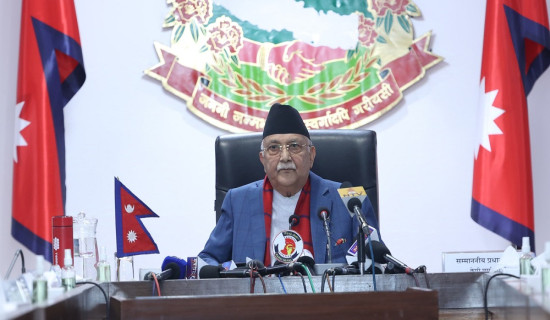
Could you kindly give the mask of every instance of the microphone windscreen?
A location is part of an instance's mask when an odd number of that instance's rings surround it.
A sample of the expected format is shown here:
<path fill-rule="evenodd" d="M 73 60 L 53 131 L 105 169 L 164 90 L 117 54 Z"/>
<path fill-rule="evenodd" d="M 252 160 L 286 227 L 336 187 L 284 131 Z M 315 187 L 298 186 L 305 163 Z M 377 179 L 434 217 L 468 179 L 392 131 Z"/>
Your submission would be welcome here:
<path fill-rule="evenodd" d="M 384 257 L 387 253 L 387 255 L 391 255 L 391 253 L 387 247 L 382 242 L 376 241 L 371 241 L 373 251 L 374 259 L 371 256 L 370 248 L 369 248 L 367 243 L 366 245 L 365 252 L 368 258 L 375 261 L 376 263 L 380 263 L 383 264 L 387 262 Z"/>
<path fill-rule="evenodd" d="M 169 279 L 185 279 L 186 277 L 187 262 L 184 260 L 174 256 L 167 256 L 164 260 L 161 267 L 162 271 L 169 270 L 167 269 L 172 269 L 172 273 Z"/>
<path fill-rule="evenodd" d="M 289 217 L 289 223 L 291 226 L 295 226 L 298 225 L 299 221 L 300 221 L 300 217 L 297 215 L 294 214 Z"/>
<path fill-rule="evenodd" d="M 345 181 L 341 184 L 340 188 L 349 188 L 353 187 L 351 183 L 349 181 Z"/>
<path fill-rule="evenodd" d="M 309 250 L 305 249 L 304 249 L 302 254 L 297 260 L 297 262 L 301 263 L 309 268 L 309 270 L 313 270 L 314 268 L 315 262 L 314 258 L 312 254 Z"/>
<path fill-rule="evenodd" d="M 349 210 L 352 212 L 354 212 L 354 208 L 357 207 L 361 208 L 362 204 L 360 199 L 359 201 L 359 199 L 355 197 L 350 199 L 347 205 Z"/>
<path fill-rule="evenodd" d="M 309 256 L 302 256 L 298 258 L 297 261 L 298 262 L 302 263 L 310 267 L 313 267 L 315 264 L 315 262 L 313 258 Z"/>
<path fill-rule="evenodd" d="M 321 220 L 328 219 L 330 215 L 330 213 L 329 209 L 325 207 L 321 207 L 318 213 L 319 217 Z"/>
<path fill-rule="evenodd" d="M 220 278 L 220 271 L 224 269 L 223 268 L 219 266 L 211 265 L 205 265 L 200 269 L 199 274 L 199 278 L 202 279 Z"/>

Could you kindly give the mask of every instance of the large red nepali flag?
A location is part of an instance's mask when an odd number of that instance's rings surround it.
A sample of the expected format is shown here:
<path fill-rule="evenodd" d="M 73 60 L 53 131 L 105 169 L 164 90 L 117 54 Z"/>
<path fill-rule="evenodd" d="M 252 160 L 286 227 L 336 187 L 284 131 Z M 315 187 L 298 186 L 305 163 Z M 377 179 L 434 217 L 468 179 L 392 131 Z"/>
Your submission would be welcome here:
<path fill-rule="evenodd" d="M 44 255 L 50 262 L 52 257 L 52 216 L 64 215 L 65 193 L 65 150 L 63 109 L 85 82 L 85 74 L 74 2 L 70 0 L 45 1 L 41 0 L 24 0 L 22 6 L 19 65 L 18 72 L 16 123 L 17 130 L 15 139 L 12 220 L 12 236 L 36 254 Z"/>
<path fill-rule="evenodd" d="M 141 221 L 142 218 L 153 217 L 159 217 L 147 205 L 136 196 L 117 178 L 115 178 L 115 215 L 117 243 L 117 257 L 122 257 L 143 254 L 159 253 L 158 247 L 150 234 Z"/>
<path fill-rule="evenodd" d="M 480 102 L 479 106 L 481 127 L 479 144 L 475 151 L 472 205 L 471 216 L 477 223 L 507 239 L 519 247 L 522 243 L 522 237 L 529 236 L 534 250 L 534 219 L 532 177 L 530 145 L 527 103 L 526 99 L 536 80 L 550 64 L 550 37 L 546 0 L 487 0 L 485 30 L 481 71 Z"/>

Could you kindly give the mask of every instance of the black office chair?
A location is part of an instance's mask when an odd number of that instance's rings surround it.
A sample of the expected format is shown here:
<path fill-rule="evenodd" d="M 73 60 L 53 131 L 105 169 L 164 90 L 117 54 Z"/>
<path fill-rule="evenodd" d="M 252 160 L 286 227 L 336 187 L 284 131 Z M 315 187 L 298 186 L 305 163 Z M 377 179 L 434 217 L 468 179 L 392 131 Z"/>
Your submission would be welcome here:
<path fill-rule="evenodd" d="M 373 207 L 375 214 L 379 222 L 377 167 L 377 147 L 376 132 L 369 130 L 310 130 L 310 137 L 316 148 L 317 152 L 312 171 L 323 178 L 339 182 L 349 181 L 353 186 L 363 186 Z M 222 203 L 229 189 L 241 186 L 265 178 L 265 172 L 259 158 L 259 153 L 261 146 L 262 132 L 255 133 L 231 134 L 218 136 L 215 143 L 216 171 L 216 178 L 215 187 L 216 191 L 215 208 L 217 222 L 220 216 Z"/>

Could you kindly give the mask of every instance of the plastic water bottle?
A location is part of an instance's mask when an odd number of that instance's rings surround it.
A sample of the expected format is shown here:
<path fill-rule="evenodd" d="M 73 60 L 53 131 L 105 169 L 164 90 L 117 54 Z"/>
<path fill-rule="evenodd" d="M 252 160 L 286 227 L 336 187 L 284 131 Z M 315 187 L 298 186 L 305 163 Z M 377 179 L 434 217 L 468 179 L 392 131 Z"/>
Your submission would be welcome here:
<path fill-rule="evenodd" d="M 46 278 L 44 276 L 44 256 L 40 255 L 36 257 L 36 272 L 33 281 L 32 303 L 38 303 L 46 301 L 48 296 L 48 287 Z"/>
<path fill-rule="evenodd" d="M 65 249 L 64 266 L 62 270 L 62 284 L 66 291 L 68 291 L 76 287 L 76 279 L 74 267 L 73 268 L 72 255 L 70 249 Z"/>
<path fill-rule="evenodd" d="M 97 264 L 97 280 L 100 282 L 110 282 L 111 278 L 110 265 L 107 260 L 106 249 L 103 245 L 100 249 L 99 259 L 100 259 Z"/>
<path fill-rule="evenodd" d="M 523 237 L 522 240 L 522 249 L 520 259 L 520 276 L 523 275 L 532 275 L 533 273 L 533 268 L 531 264 L 531 260 L 533 259 L 534 255 L 531 251 L 529 239 L 529 237 Z"/>

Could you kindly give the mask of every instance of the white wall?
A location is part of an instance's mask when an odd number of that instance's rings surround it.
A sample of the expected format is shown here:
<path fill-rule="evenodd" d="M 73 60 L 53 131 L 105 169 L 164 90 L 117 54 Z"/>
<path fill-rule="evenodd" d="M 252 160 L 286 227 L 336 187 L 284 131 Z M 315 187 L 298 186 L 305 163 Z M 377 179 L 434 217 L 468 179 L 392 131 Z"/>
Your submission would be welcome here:
<path fill-rule="evenodd" d="M 67 213 L 73 215 L 82 211 L 99 218 L 98 232 L 99 244 L 106 246 L 109 253 L 115 252 L 114 181 L 115 175 L 161 217 L 157 219 L 145 219 L 144 223 L 159 246 L 160 254 L 135 257 L 136 267 L 159 267 L 166 255 L 193 256 L 200 251 L 214 225 L 214 139 L 223 131 L 207 124 L 188 111 L 183 102 L 165 91 L 158 82 L 143 75 L 143 71 L 158 62 L 152 42 L 169 43 L 169 31 L 160 27 L 168 8 L 164 1 L 93 1 L 75 0 L 87 74 L 86 83 L 66 108 Z M 405 91 L 404 100 L 393 110 L 378 120 L 364 127 L 378 132 L 381 230 L 385 241 L 394 255 L 412 266 L 426 265 L 431 272 L 441 272 L 441 253 L 449 251 L 503 250 L 508 242 L 472 222 L 470 215 L 474 139 L 485 3 L 479 0 L 462 1 L 459 8 L 454 2 L 431 0 L 416 0 L 424 16 L 413 20 L 416 37 L 433 30 L 432 51 L 444 57 L 444 61 L 430 70 L 424 79 Z M 11 236 L 11 213 L 13 137 L 21 0 L 4 2 L 0 15 L 0 89 L 0 253 L 0 274 L 4 274 L 16 249 L 21 247 Z M 550 129 L 547 125 L 550 76 L 547 71 L 537 83 L 529 98 L 535 199 L 537 247 L 541 251 L 544 241 L 550 241 L 550 198 L 546 193 L 550 188 L 549 149 L 546 142 L 550 136 Z M 32 268 L 32 255 L 25 249 L 27 259 Z"/>

